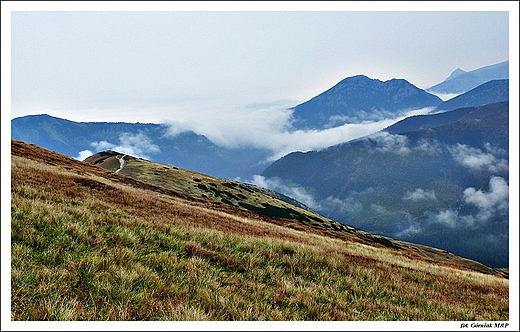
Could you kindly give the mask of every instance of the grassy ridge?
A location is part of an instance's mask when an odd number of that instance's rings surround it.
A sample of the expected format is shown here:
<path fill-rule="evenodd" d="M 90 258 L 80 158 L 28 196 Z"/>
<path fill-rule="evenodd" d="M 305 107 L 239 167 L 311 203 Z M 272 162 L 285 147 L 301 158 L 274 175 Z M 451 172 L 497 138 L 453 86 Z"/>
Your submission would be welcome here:
<path fill-rule="evenodd" d="M 487 274 L 429 261 L 416 256 L 353 241 L 349 238 L 322 233 L 307 225 L 292 228 L 284 226 L 284 222 L 204 200 L 195 199 L 139 182 L 133 182 L 125 176 L 102 170 L 98 167 L 70 160 L 46 159 L 45 155 L 28 159 L 17 154 L 12 156 L 11 221 L 11 311 L 13 320 L 508 320 L 508 280 L 497 275 Z"/>
<path fill-rule="evenodd" d="M 305 230 L 367 244 L 391 248 L 419 259 L 426 259 L 447 264 L 461 266 L 487 273 L 494 273 L 508 276 L 507 271 L 493 269 L 478 262 L 460 257 L 440 249 L 405 242 L 382 236 L 371 234 L 326 218 L 311 210 L 300 202 L 270 190 L 253 185 L 231 180 L 217 178 L 189 170 L 121 154 L 115 151 L 104 151 L 89 157 L 84 161 L 100 166 L 105 169 L 113 171 L 120 170 L 120 158 L 125 159 L 125 166 L 119 173 L 144 182 L 173 190 L 177 193 L 182 193 L 191 198 L 201 198 L 207 201 L 222 203 L 234 209 L 226 209 L 233 213 L 239 213 L 235 208 L 257 213 L 263 216 L 268 216 L 270 222 L 276 221 L 288 227 L 299 229 L 303 226 L 313 226 Z M 218 205 L 220 210 L 223 205 Z"/>
<path fill-rule="evenodd" d="M 106 169 L 114 171 L 118 170 L 120 166 L 119 158 L 124 158 L 125 164 L 120 173 L 142 181 L 178 191 L 190 196 L 205 199 L 216 202 L 221 202 L 231 206 L 244 209 L 272 217 L 281 217 L 298 220 L 302 224 L 319 226 L 329 229 L 343 230 L 348 231 L 353 229 L 323 217 L 297 201 L 281 194 L 253 185 L 227 179 L 216 178 L 207 175 L 177 167 L 158 163 L 126 155 L 113 151 L 105 151 L 89 157 L 84 161 L 98 165 Z"/>

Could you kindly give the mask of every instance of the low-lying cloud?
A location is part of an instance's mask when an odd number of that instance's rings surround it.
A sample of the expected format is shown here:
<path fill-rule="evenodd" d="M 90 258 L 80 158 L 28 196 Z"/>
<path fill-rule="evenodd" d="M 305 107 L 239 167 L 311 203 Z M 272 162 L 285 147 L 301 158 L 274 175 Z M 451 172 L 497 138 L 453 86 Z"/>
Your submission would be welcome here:
<path fill-rule="evenodd" d="M 346 123 L 356 123 L 377 122 L 382 121 L 388 119 L 394 118 L 397 116 L 393 112 L 387 111 L 383 111 L 373 110 L 369 112 L 362 110 L 358 112 L 357 111 L 356 116 L 338 115 L 331 116 L 329 119 L 329 123 L 325 125 L 326 128 L 330 128 Z"/>
<path fill-rule="evenodd" d="M 336 122 L 337 126 L 321 130 L 295 130 L 291 124 L 294 102 L 281 101 L 269 104 L 253 105 L 240 109 L 232 106 L 227 110 L 215 109 L 207 105 L 205 109 L 194 112 L 189 112 L 180 108 L 170 112 L 169 119 L 164 122 L 170 126 L 168 134 L 174 136 L 185 131 L 191 131 L 204 136 L 217 145 L 227 148 L 252 147 L 266 149 L 272 151 L 272 157 L 266 162 L 271 162 L 291 152 L 317 150 L 372 134 L 377 132 L 410 115 L 427 113 L 432 110 L 428 108 L 408 111 L 400 115 L 390 114 L 386 117 L 378 117 L 371 120 L 367 119 L 358 123 L 349 123 L 338 125 L 342 122 Z"/>
<path fill-rule="evenodd" d="M 83 160 L 89 156 L 100 151 L 111 150 L 145 159 L 150 159 L 149 154 L 155 154 L 160 152 L 160 148 L 155 144 L 151 140 L 146 134 L 142 133 L 135 134 L 127 133 L 121 133 L 119 137 L 119 144 L 115 144 L 110 142 L 104 141 L 92 142 L 91 145 L 94 149 L 94 153 L 90 150 L 82 150 L 75 159 Z"/>
<path fill-rule="evenodd" d="M 408 139 L 405 135 L 390 134 L 386 132 L 378 132 L 369 136 L 370 140 L 376 144 L 375 150 L 381 152 L 389 152 L 401 155 L 405 155 L 410 153 L 411 151 L 408 145 Z"/>
<path fill-rule="evenodd" d="M 487 171 L 493 173 L 508 171 L 508 161 L 505 159 L 499 159 L 489 152 L 485 152 L 480 149 L 465 145 L 466 144 L 457 144 L 457 145 L 449 148 L 448 150 L 457 162 L 475 171 Z M 496 148 L 493 148 L 489 143 L 485 146 L 488 151 L 496 151 Z"/>
<path fill-rule="evenodd" d="M 434 214 L 429 214 L 428 212 L 430 222 L 441 224 L 450 228 L 455 228 L 461 226 L 466 226 L 474 223 L 472 222 L 468 223 L 468 218 L 463 218 L 459 215 L 458 211 L 451 209 L 446 209 Z"/>
<path fill-rule="evenodd" d="M 409 224 L 411 225 L 407 225 L 403 230 L 397 232 L 395 235 L 398 238 L 405 238 L 417 235 L 422 233 L 423 232 L 422 228 L 415 224 Z"/>
<path fill-rule="evenodd" d="M 321 209 L 321 205 L 315 200 L 311 194 L 306 191 L 303 187 L 292 185 L 287 184 L 275 178 L 266 178 L 260 175 L 254 175 L 254 176 L 251 182 L 252 183 L 261 187 L 270 189 L 288 196 L 304 204 L 312 209 L 317 210 Z"/>
<path fill-rule="evenodd" d="M 415 151 L 430 154 L 437 154 L 442 152 L 442 146 L 437 140 L 421 139 L 413 146 L 407 136 L 398 134 L 392 134 L 383 131 L 379 131 L 367 136 L 363 138 L 367 147 L 371 148 L 370 152 L 392 153 L 398 155 L 405 156 Z"/>
<path fill-rule="evenodd" d="M 428 191 L 427 189 L 426 191 L 420 188 L 419 188 L 412 192 L 406 192 L 404 196 L 403 195 L 403 200 L 407 200 L 415 202 L 425 200 L 435 200 L 437 199 L 434 191 L 432 190 Z"/>
<path fill-rule="evenodd" d="M 121 121 L 119 114 L 123 113 L 144 123 L 155 123 L 166 124 L 169 128 L 166 134 L 173 137 L 181 133 L 190 131 L 206 137 L 213 143 L 223 148 L 231 149 L 248 147 L 268 150 L 272 152 L 271 157 L 266 159 L 264 163 L 270 163 L 292 152 L 318 150 L 373 134 L 411 115 L 428 113 L 433 109 L 427 108 L 392 113 L 372 111 L 379 116 L 357 119 L 351 123 L 344 123 L 345 119 L 334 119 L 334 126 L 321 130 L 297 130 L 292 126 L 294 106 L 299 102 L 283 100 L 267 103 L 244 106 L 235 102 L 225 102 L 219 98 L 206 100 L 189 99 L 184 102 L 175 102 L 168 106 L 124 107 L 115 111 L 108 109 L 94 109 L 84 110 L 81 114 L 100 114 L 108 121 Z M 124 148 L 135 147 L 116 142 L 95 142 L 94 149 L 108 148 Z M 84 150 L 76 158 L 81 158 L 88 154 L 88 150 Z M 141 146 L 140 151 L 149 151 Z M 78 121 L 89 121 L 82 119 L 74 119 Z"/>
<path fill-rule="evenodd" d="M 356 113 L 356 116 L 338 115 L 334 115 L 329 118 L 329 123 L 325 127 L 329 128 L 337 126 L 343 123 L 353 123 L 360 124 L 358 123 L 376 122 L 385 121 L 383 120 L 392 119 L 403 118 L 415 115 L 430 113 L 435 111 L 435 107 L 426 107 L 428 108 L 414 109 L 406 109 L 400 110 L 396 112 L 392 111 L 382 110 L 373 109 L 368 112 L 364 110 L 361 110 Z"/>
<path fill-rule="evenodd" d="M 442 152 L 442 148 L 440 144 L 437 140 L 433 139 L 434 140 L 422 138 L 417 142 L 417 144 L 414 148 L 414 150 L 421 152 L 427 153 L 431 155 L 436 154 L 438 154 Z"/>
<path fill-rule="evenodd" d="M 501 177 L 492 176 L 489 182 L 489 191 L 485 192 L 481 190 L 477 190 L 472 187 L 466 188 L 463 193 L 464 203 L 476 206 L 479 210 L 477 217 L 480 220 L 487 220 L 497 214 L 507 213 L 509 208 L 508 200 L 509 198 L 509 187 L 505 179 Z"/>
<path fill-rule="evenodd" d="M 331 210 L 338 211 L 341 213 L 353 214 L 361 212 L 363 208 L 363 204 L 352 196 L 350 196 L 344 199 L 340 199 L 330 196 L 325 200 L 325 202 L 327 207 Z"/>
<path fill-rule="evenodd" d="M 487 141 L 484 145 L 484 148 L 487 152 L 492 154 L 496 156 L 508 156 L 508 150 L 495 146 L 488 142 Z"/>
<path fill-rule="evenodd" d="M 442 224 L 451 228 L 456 228 L 460 227 L 469 228 L 479 228 L 486 224 L 495 217 L 504 217 L 508 215 L 509 207 L 508 201 L 509 197 L 509 186 L 504 178 L 496 176 L 491 176 L 489 183 L 489 191 L 478 190 L 473 187 L 466 188 L 463 193 L 462 200 L 465 205 L 471 207 L 476 207 L 478 212 L 464 215 L 453 209 L 446 209 L 434 214 L 428 214 L 430 222 Z"/>
<path fill-rule="evenodd" d="M 413 145 L 410 141 L 407 136 L 379 131 L 363 138 L 371 153 L 375 152 L 390 153 L 403 156 L 415 151 L 430 154 L 430 155 L 442 153 L 443 150 L 447 150 L 456 162 L 474 171 L 485 171 L 491 173 L 499 173 L 508 172 L 509 168 L 508 157 L 508 151 L 500 147 L 494 146 L 489 143 L 484 143 L 484 150 L 464 144 L 458 144 L 451 146 L 440 144 L 437 140 L 421 139 Z"/>

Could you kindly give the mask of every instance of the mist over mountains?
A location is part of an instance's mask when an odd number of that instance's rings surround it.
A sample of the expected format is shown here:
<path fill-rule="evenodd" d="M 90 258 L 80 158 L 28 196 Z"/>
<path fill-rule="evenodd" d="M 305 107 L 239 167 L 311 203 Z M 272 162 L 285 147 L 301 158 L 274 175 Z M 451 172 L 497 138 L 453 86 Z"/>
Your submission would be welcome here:
<path fill-rule="evenodd" d="M 11 121 L 12 138 L 21 140 L 41 146 L 78 159 L 83 159 L 94 153 L 108 149 L 115 150 L 194 170 L 219 177 L 251 180 L 255 174 L 259 174 L 273 161 L 292 151 L 319 149 L 373 133 L 386 127 L 410 114 L 422 114 L 432 110 L 431 105 L 443 102 L 437 97 L 426 93 L 403 80 L 393 80 L 385 83 L 362 76 L 342 80 L 349 87 L 355 86 L 357 81 L 363 82 L 362 86 L 354 89 L 365 95 L 377 93 L 371 98 L 377 107 L 381 107 L 381 112 L 373 108 L 364 120 L 346 122 L 342 120 L 335 125 L 319 129 L 300 129 L 292 125 L 292 117 L 286 115 L 287 109 L 279 110 L 282 114 L 277 125 L 273 125 L 268 118 L 264 124 L 259 120 L 222 118 L 227 124 L 218 123 L 221 132 L 211 132 L 212 141 L 206 136 L 191 130 L 189 124 L 177 123 L 174 119 L 166 124 L 120 123 L 96 122 L 75 122 L 46 115 L 33 115 L 16 118 Z M 361 103 L 361 99 L 351 94 L 343 97 L 337 96 L 336 101 L 343 98 L 343 103 Z M 398 98 L 397 103 L 392 96 L 395 91 L 408 96 Z M 263 118 L 277 110 L 268 109 Z M 315 117 L 311 113 L 307 115 L 312 122 Z M 382 93 L 385 100 L 376 101 Z M 354 112 L 360 107 L 356 106 L 349 111 Z M 237 141 L 233 145 L 229 140 Z M 201 129 L 194 125 L 194 130 Z M 259 116 L 253 114 L 252 119 Z"/>
<path fill-rule="evenodd" d="M 12 138 L 35 144 L 71 157 L 83 160 L 94 153 L 110 149 L 135 156 L 153 160 L 226 178 L 245 177 L 262 171 L 267 166 L 261 162 L 269 156 L 270 151 L 253 148 L 246 148 L 226 149 L 215 144 L 206 137 L 190 131 L 180 133 L 174 136 L 169 134 L 169 126 L 162 124 L 87 122 L 75 122 L 46 115 L 36 115 L 17 118 L 11 121 L 11 134 Z"/>
<path fill-rule="evenodd" d="M 400 132 L 396 130 L 382 131 L 363 138 L 317 151 L 307 152 L 295 152 L 275 162 L 262 173 L 262 181 L 275 190 L 297 190 L 310 206 L 325 216 L 367 231 L 409 241 L 431 245 L 496 266 L 508 265 L 508 193 L 509 169 L 508 165 L 509 109 L 508 102 L 493 104 L 420 117 L 423 123 L 432 123 L 424 129 Z"/>
<path fill-rule="evenodd" d="M 168 124 L 88 122 L 75 122 L 46 115 L 34 115 L 11 119 L 11 137 L 82 160 L 97 152 L 110 150 L 192 170 L 221 178 L 244 180 L 279 192 L 300 201 L 328 218 L 374 233 L 442 248 L 496 267 L 508 266 L 508 142 L 509 80 L 494 79 L 472 88 L 446 88 L 449 93 L 463 89 L 463 93 L 444 102 L 432 90 L 422 90 L 402 79 L 395 79 L 384 82 L 360 74 L 343 80 L 325 92 L 284 112 L 275 128 L 261 124 L 244 127 L 240 130 L 249 135 L 242 145 L 230 146 L 219 144 L 194 130 Z M 503 77 L 504 63 L 471 73 L 480 77 Z M 446 81 L 463 82 L 468 74 L 458 68 Z"/>

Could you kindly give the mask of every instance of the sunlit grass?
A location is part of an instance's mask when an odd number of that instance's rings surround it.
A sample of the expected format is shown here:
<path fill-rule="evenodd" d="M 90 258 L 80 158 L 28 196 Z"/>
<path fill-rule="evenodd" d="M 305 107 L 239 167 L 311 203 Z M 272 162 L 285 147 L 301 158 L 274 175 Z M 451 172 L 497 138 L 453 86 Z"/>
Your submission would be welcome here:
<path fill-rule="evenodd" d="M 142 189 L 133 188 L 93 175 L 79 175 L 67 170 L 13 156 L 12 161 L 11 246 L 11 311 L 13 320 L 395 320 L 508 320 L 508 279 L 434 264 L 421 260 L 416 260 L 389 250 L 287 228 L 253 218 L 213 209 L 211 205 Z"/>

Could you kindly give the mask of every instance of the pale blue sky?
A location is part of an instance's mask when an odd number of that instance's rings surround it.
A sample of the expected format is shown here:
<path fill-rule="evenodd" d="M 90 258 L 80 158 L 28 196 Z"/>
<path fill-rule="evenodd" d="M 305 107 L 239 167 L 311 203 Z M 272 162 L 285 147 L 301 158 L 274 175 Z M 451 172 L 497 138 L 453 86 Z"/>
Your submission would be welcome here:
<path fill-rule="evenodd" d="M 52 11 L 48 12 L 12 11 L 12 73 L 12 117 L 47 110 L 58 112 L 62 108 L 83 110 L 91 108 L 174 106 L 189 103 L 219 103 L 237 106 L 284 101 L 303 102 L 326 90 L 345 77 L 361 74 L 383 80 L 402 77 L 418 87 L 426 88 L 441 82 L 457 67 L 467 71 L 509 60 L 508 11 L 442 12 L 423 11 L 407 12 L 291 11 L 251 12 L 236 11 L 184 12 Z M 66 114 L 83 121 L 86 116 Z M 150 116 L 150 120 L 162 120 L 160 115 Z"/>
<path fill-rule="evenodd" d="M 74 121 L 109 121 L 168 123 L 172 125 L 172 133 L 190 130 L 206 136 L 216 144 L 228 147 L 249 145 L 271 148 L 274 159 L 294 150 L 318 149 L 369 134 L 389 125 L 399 119 L 390 119 L 362 125 L 348 125 L 330 130 L 301 132 L 290 131 L 290 108 L 327 90 L 346 77 L 362 74 L 385 81 L 394 78 L 402 78 L 423 89 L 442 82 L 456 67 L 467 71 L 510 60 L 511 40 L 517 40 L 518 32 L 510 27 L 518 23 L 518 13 L 512 11 L 511 3 L 479 2 L 433 5 L 426 2 L 331 2 L 308 2 L 253 5 L 249 3 L 149 3 L 133 2 L 89 5 L 66 2 L 42 5 L 10 6 L 11 15 L 6 17 L 3 10 L 2 25 L 10 20 L 11 53 L 11 118 L 34 114 L 47 114 Z M 511 60 L 511 73 L 517 64 Z"/>
<path fill-rule="evenodd" d="M 320 148 L 367 134 L 388 125 L 388 121 L 363 128 L 356 126 L 332 133 L 286 133 L 290 114 L 287 109 L 324 92 L 344 78 L 360 74 L 385 81 L 394 78 L 402 78 L 423 89 L 441 82 L 457 67 L 467 71 L 509 60 L 510 3 L 482 2 L 444 5 L 412 2 L 360 2 L 310 2 L 252 5 L 248 3 L 211 3 L 185 5 L 134 3 L 80 6 L 65 2 L 49 5 L 11 6 L 11 118 L 43 113 L 75 121 L 110 121 L 172 123 L 175 132 L 192 130 L 205 135 L 217 144 L 231 147 L 250 144 L 272 146 L 278 156 L 288 151 Z M 256 126 L 258 135 L 251 135 L 250 126 Z"/>

